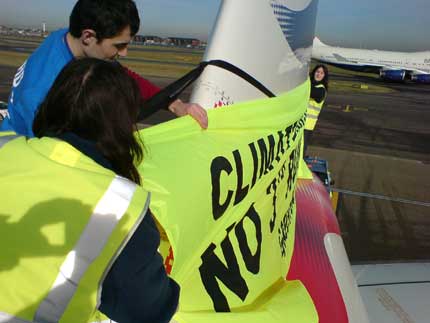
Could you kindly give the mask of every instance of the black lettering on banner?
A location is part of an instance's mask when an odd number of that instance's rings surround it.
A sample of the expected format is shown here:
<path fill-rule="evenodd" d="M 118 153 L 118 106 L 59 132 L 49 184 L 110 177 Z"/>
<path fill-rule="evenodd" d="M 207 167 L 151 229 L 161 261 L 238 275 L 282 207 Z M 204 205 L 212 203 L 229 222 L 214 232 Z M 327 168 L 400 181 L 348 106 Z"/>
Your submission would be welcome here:
<path fill-rule="evenodd" d="M 297 174 L 299 163 L 300 158 L 301 142 L 299 142 L 297 146 L 293 151 L 290 156 L 288 166 L 288 171 L 287 190 L 285 198 L 286 197 L 287 199 L 288 193 L 292 191 L 293 185 L 296 181 Z"/>
<path fill-rule="evenodd" d="M 306 112 L 298 122 L 298 130 L 300 130 L 305 126 L 306 120 Z"/>
<path fill-rule="evenodd" d="M 294 122 L 291 133 L 289 137 L 290 145 L 289 144 L 290 148 L 295 141 L 297 136 L 298 130 L 297 125 L 297 121 L 295 124 Z"/>
<path fill-rule="evenodd" d="M 279 172 L 278 173 L 278 184 L 283 180 L 285 176 L 286 166 L 286 161 L 285 161 L 282 166 Z"/>
<path fill-rule="evenodd" d="M 273 232 L 276 220 L 277 213 L 276 212 L 276 204 L 277 194 L 276 196 L 277 188 L 277 178 L 274 178 L 273 180 L 268 187 L 266 191 L 266 194 L 269 195 L 272 191 L 273 189 L 273 200 L 272 198 L 273 213 L 269 223 L 270 234 L 271 233 Z"/>
<path fill-rule="evenodd" d="M 227 266 L 215 255 L 214 250 L 217 247 L 212 242 L 201 257 L 202 263 L 199 269 L 201 279 L 206 290 L 213 302 L 215 311 L 220 312 L 230 312 L 230 308 L 227 299 L 221 290 L 217 281 L 217 278 L 243 301 L 244 301 L 249 291 L 249 290 L 245 281 L 241 275 L 239 266 L 229 236 L 230 231 L 234 228 L 235 224 L 234 222 L 227 230 L 227 235 L 221 243 L 222 250 Z"/>
<path fill-rule="evenodd" d="M 289 150 L 291 145 L 291 138 L 292 128 L 293 126 L 291 125 L 289 126 L 285 129 L 286 138 L 285 136 L 286 142 L 286 147 L 287 145 L 286 149 Z"/>
<path fill-rule="evenodd" d="M 219 156 L 212 161 L 211 166 L 212 193 L 212 211 L 214 219 L 216 220 L 222 216 L 230 203 L 234 191 L 228 190 L 227 197 L 224 203 L 221 203 L 220 198 L 220 187 L 221 189 L 220 179 L 222 171 L 224 171 L 229 175 L 232 171 L 232 167 L 229 161 L 225 157 Z"/>
<path fill-rule="evenodd" d="M 297 127 L 295 127 L 294 130 L 294 132 L 292 136 L 292 140 L 293 142 L 296 141 L 297 136 L 299 132 L 298 130 L 300 129 Z"/>
<path fill-rule="evenodd" d="M 262 241 L 262 233 L 261 222 L 260 218 L 253 205 L 252 204 L 248 211 L 235 228 L 235 231 L 241 253 L 248 271 L 254 274 L 258 274 L 260 270 L 261 247 Z M 254 223 L 256 232 L 257 248 L 254 255 L 251 252 L 249 245 L 248 240 L 243 224 L 244 220 L 247 217 Z"/>
<path fill-rule="evenodd" d="M 242 257 L 248 271 L 254 274 L 258 274 L 260 270 L 261 253 L 262 243 L 262 229 L 260 216 L 255 209 L 252 204 L 246 213 L 236 226 L 235 222 L 227 228 L 225 237 L 221 243 L 221 247 L 225 261 L 223 263 L 214 252 L 216 245 L 212 242 L 201 257 L 202 263 L 199 268 L 201 279 L 206 290 L 212 300 L 216 312 L 229 312 L 230 308 L 227 299 L 220 289 L 217 279 L 221 281 L 225 286 L 235 294 L 243 301 L 245 300 L 249 290 L 245 280 L 242 276 L 230 238 L 229 234 L 235 227 L 235 233 L 239 246 Z M 257 242 L 257 249 L 253 255 L 248 243 L 253 237 L 247 236 L 244 226 L 244 222 L 245 218 L 249 218 L 253 223 L 255 227 L 255 238 Z"/>
<path fill-rule="evenodd" d="M 294 164 L 293 171 L 294 169 L 293 177 L 293 181 L 296 182 L 298 171 L 299 166 L 300 162 L 301 144 L 302 139 L 301 138 L 298 142 L 297 146 L 294 152 L 295 153 L 294 160 L 293 159 Z"/>
<path fill-rule="evenodd" d="M 293 193 L 292 189 L 296 180 L 301 148 L 300 143 L 292 150 L 288 157 L 284 155 L 293 147 L 305 121 L 304 116 L 301 120 L 288 127 L 283 131 L 279 131 L 248 144 L 253 162 L 253 166 L 251 183 L 244 185 L 244 173 L 251 170 L 244 167 L 240 149 L 232 150 L 236 175 L 236 189 L 231 191 L 225 183 L 222 188 L 221 176 L 229 177 L 233 171 L 232 163 L 225 157 L 219 156 L 213 159 L 210 167 L 212 186 L 212 213 L 215 221 L 221 218 L 231 204 L 236 205 L 242 202 L 260 178 L 274 169 L 274 161 L 278 162 L 287 157 L 277 175 L 266 189 L 266 195 L 273 194 L 272 204 L 273 212 L 269 225 L 271 233 L 277 232 L 281 255 L 285 258 L 289 230 L 295 207 L 294 195 L 282 219 L 278 219 L 276 204 L 279 203 L 278 189 L 283 179 L 287 176 L 287 193 L 284 198 L 288 199 L 288 193 Z M 226 297 L 221 290 L 219 282 L 244 301 L 249 293 L 249 289 L 247 283 L 241 274 L 241 270 L 230 237 L 233 228 L 238 242 L 239 250 L 247 270 L 254 275 L 259 274 L 261 264 L 262 232 L 261 218 L 252 204 L 246 213 L 238 223 L 234 222 L 226 230 L 226 235 L 218 246 L 212 242 L 200 257 L 202 261 L 199 270 L 202 282 L 213 303 L 216 312 L 230 312 L 230 307 Z M 247 217 L 255 226 L 255 234 L 244 230 L 251 227 L 244 224 Z M 216 247 L 221 247 L 218 253 L 222 253 L 224 260 L 215 254 Z M 256 250 L 251 250 L 250 245 L 256 246 Z M 224 201 L 221 201 L 221 195 L 226 196 Z M 276 223 L 279 223 L 279 228 L 275 229 Z M 232 204 L 233 194 L 235 199 Z"/>
<path fill-rule="evenodd" d="M 301 133 L 301 130 L 304 126 L 306 118 L 306 115 L 303 115 L 301 119 L 293 124 L 292 136 L 291 134 L 290 139 L 289 147 L 290 147 L 292 142 L 296 141 L 297 136 Z"/>
<path fill-rule="evenodd" d="M 293 165 L 294 151 L 290 154 L 288 164 L 288 174 L 287 185 L 287 189 L 285 197 L 287 198 L 289 191 L 290 193 L 290 188 L 292 184 L 293 180 L 292 178 L 293 172 Z"/>
<path fill-rule="evenodd" d="M 292 145 L 295 140 L 296 142 L 297 135 L 299 134 L 305 123 L 305 115 L 303 115 L 301 119 L 290 126 L 286 128 L 287 142 L 287 149 L 289 149 Z"/>
<path fill-rule="evenodd" d="M 284 135 L 282 131 L 278 131 L 279 140 L 277 146 L 276 161 L 279 162 L 280 160 L 280 155 L 283 155 L 285 152 L 284 148 L 284 144 L 283 139 L 284 141 Z"/>
<path fill-rule="evenodd" d="M 258 166 L 258 158 L 256 148 L 254 143 L 253 142 L 249 144 L 249 148 L 250 148 L 253 160 L 253 174 L 251 188 L 254 187 L 255 183 L 256 183 Z"/>
<path fill-rule="evenodd" d="M 236 195 L 235 196 L 234 205 L 235 205 L 241 202 L 246 196 L 248 192 L 248 184 L 244 187 L 242 187 L 243 183 L 243 166 L 240 154 L 238 150 L 235 150 L 233 153 L 236 165 L 237 177 Z"/>
<path fill-rule="evenodd" d="M 288 209 L 283 218 L 278 229 L 278 237 L 281 254 L 281 255 L 284 259 L 286 256 L 286 248 L 288 237 L 289 230 L 291 223 L 292 216 L 295 209 L 295 200 L 294 195 Z"/>
<path fill-rule="evenodd" d="M 285 175 L 286 166 L 286 162 L 284 162 L 276 177 L 273 180 L 267 188 L 266 192 L 267 196 L 273 192 L 272 207 L 273 205 L 273 213 L 271 218 L 269 224 L 270 233 L 273 233 L 277 215 L 276 209 L 277 193 L 278 184 L 280 184 L 283 179 Z"/>
<path fill-rule="evenodd" d="M 269 170 L 273 170 L 274 152 L 275 141 L 273 135 L 269 135 L 268 137 L 269 145 L 269 151 L 267 151 L 267 147 L 265 142 L 263 138 L 262 138 L 257 141 L 260 151 L 260 159 L 261 161 L 259 177 L 260 179 L 264 173 L 265 176 L 267 174 Z"/>

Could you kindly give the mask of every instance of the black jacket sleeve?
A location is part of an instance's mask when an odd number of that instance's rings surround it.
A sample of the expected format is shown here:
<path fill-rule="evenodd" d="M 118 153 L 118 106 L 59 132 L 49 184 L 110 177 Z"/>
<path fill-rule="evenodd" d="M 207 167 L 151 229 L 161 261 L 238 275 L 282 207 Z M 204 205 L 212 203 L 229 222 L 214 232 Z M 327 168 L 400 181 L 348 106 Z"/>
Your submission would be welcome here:
<path fill-rule="evenodd" d="M 318 88 L 313 85 L 312 84 L 311 89 L 310 97 L 316 101 L 317 103 L 321 103 L 324 99 L 326 94 L 326 92 L 325 88 L 319 87 Z"/>
<path fill-rule="evenodd" d="M 140 323 L 169 322 L 177 308 L 179 297 L 179 286 L 166 273 L 161 255 L 157 252 L 160 240 L 159 233 L 149 211 L 113 265 L 103 283 L 100 311 L 112 319 L 120 323 Z"/>

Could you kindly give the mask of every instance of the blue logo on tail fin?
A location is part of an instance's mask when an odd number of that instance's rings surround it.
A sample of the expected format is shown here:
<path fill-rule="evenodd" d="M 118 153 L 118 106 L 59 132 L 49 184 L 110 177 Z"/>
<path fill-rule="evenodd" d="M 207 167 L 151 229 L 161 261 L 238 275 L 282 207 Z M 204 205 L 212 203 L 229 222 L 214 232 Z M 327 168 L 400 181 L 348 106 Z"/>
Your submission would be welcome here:
<path fill-rule="evenodd" d="M 287 6 L 288 1 L 284 0 L 271 0 L 271 6 L 278 21 L 284 35 L 286 39 L 293 51 L 302 48 L 307 48 L 312 46 L 314 35 L 318 0 L 311 1 L 307 7 L 300 11 L 291 10 Z"/>

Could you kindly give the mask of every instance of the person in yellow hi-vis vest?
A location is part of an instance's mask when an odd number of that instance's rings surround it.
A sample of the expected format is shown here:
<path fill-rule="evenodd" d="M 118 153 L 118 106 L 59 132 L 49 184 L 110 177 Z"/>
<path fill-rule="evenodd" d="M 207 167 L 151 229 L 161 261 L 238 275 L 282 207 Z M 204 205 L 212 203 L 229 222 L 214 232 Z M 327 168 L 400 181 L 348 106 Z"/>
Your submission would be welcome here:
<path fill-rule="evenodd" d="M 328 87 L 328 68 L 324 65 L 317 65 L 310 74 L 311 84 L 311 89 L 309 102 L 307 111 L 307 115 L 304 133 L 304 155 L 306 155 L 307 146 L 311 140 L 312 136 L 314 130 L 320 113 L 325 101 L 327 95 Z"/>
<path fill-rule="evenodd" d="M 0 322 L 28 323 L 33 322 L 85 323 L 104 320 L 99 310 L 111 319 L 122 323 L 141 322 L 169 322 L 178 307 L 179 286 L 166 274 L 161 257 L 158 253 L 159 234 L 148 208 L 151 195 L 140 186 L 141 180 L 135 165 L 143 159 L 141 143 L 135 132 L 135 122 L 141 103 L 141 98 L 136 84 L 119 64 L 90 58 L 71 61 L 59 75 L 37 113 L 33 126 L 35 137 L 31 139 L 9 133 L 0 134 L 0 242 L 2 249 L 0 260 Z"/>

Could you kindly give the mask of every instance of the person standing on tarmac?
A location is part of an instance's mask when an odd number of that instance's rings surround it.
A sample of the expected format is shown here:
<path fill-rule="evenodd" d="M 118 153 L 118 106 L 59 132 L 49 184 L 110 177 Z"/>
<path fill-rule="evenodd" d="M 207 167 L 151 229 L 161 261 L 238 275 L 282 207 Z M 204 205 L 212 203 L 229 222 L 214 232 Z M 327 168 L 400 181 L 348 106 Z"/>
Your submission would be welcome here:
<path fill-rule="evenodd" d="M 327 95 L 328 87 L 328 68 L 324 65 L 317 65 L 310 74 L 311 84 L 311 89 L 309 102 L 308 107 L 306 114 L 307 114 L 305 127 L 304 134 L 304 155 L 306 155 L 307 146 L 311 140 L 313 132 L 317 122 L 320 113 L 325 101 Z"/>
<path fill-rule="evenodd" d="M 165 272 L 161 255 L 156 251 L 161 238 L 148 208 L 150 194 L 140 186 L 141 179 L 135 165 L 143 159 L 141 140 L 136 134 L 136 120 L 142 101 L 137 85 L 120 65 L 95 58 L 84 58 L 72 61 L 61 71 L 38 110 L 33 127 L 36 138 L 28 138 L 24 136 L 0 135 L 0 195 L 2 199 L 0 206 L 0 244 L 4 246 L 0 260 L 0 322 L 39 322 L 87 323 L 101 320 L 101 314 L 95 315 L 97 308 L 111 319 L 123 323 L 168 323 L 178 307 L 179 287 Z"/>
<path fill-rule="evenodd" d="M 140 23 L 139 15 L 134 0 L 78 0 L 71 12 L 68 29 L 61 29 L 52 33 L 18 70 L 14 78 L 8 105 L 9 116 L 0 124 L 0 130 L 12 130 L 19 134 L 33 136 L 32 128 L 33 120 L 39 105 L 45 97 L 58 74 L 67 63 L 74 58 L 83 57 L 90 57 L 108 60 L 114 60 L 127 55 L 128 45 L 139 29 Z M 197 104 L 183 103 L 180 99 L 172 102 L 167 102 L 165 107 L 178 116 L 190 115 L 199 123 L 202 128 L 207 128 L 208 122 L 206 110 Z M 136 73 L 124 67 L 129 75 L 138 83 L 142 97 L 148 99 L 159 91 L 157 87 L 141 77 Z"/>

